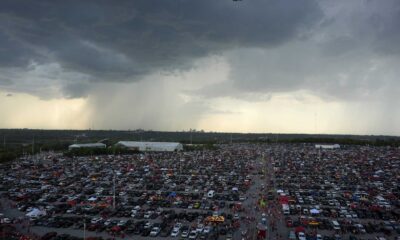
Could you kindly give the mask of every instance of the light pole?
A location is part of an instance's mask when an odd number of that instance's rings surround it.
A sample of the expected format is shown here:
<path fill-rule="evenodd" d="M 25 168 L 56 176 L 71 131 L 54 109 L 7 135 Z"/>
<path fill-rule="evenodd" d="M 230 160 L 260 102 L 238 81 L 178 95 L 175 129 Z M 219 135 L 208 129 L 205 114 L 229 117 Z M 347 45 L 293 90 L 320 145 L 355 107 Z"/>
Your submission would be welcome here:
<path fill-rule="evenodd" d="M 87 239 L 86 238 L 86 213 L 84 216 L 84 221 L 83 225 L 84 229 L 83 234 L 83 240 Z"/>
<path fill-rule="evenodd" d="M 182 175 L 182 162 L 184 162 L 184 158 L 183 160 L 181 157 L 179 166 L 180 168 L 179 177 L 183 176 Z"/>

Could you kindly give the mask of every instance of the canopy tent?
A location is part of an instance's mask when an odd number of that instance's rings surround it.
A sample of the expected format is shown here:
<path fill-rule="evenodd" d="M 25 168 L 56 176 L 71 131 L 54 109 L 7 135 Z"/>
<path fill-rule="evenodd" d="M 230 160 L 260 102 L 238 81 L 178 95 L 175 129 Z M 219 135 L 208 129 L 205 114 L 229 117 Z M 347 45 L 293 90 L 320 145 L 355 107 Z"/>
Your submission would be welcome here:
<path fill-rule="evenodd" d="M 93 196 L 89 198 L 88 201 L 97 201 L 97 198 Z"/>
<path fill-rule="evenodd" d="M 118 226 L 113 226 L 111 229 L 111 231 L 116 232 L 118 232 L 122 230 L 120 226 L 116 225 Z"/>
<path fill-rule="evenodd" d="M 33 210 L 26 214 L 27 217 L 31 217 L 32 219 L 32 217 L 45 216 L 46 214 L 46 212 L 44 211 L 39 210 L 38 208 L 34 208 Z"/>
<path fill-rule="evenodd" d="M 156 152 L 165 152 L 182 151 L 184 146 L 180 143 L 176 142 L 146 142 L 126 141 L 120 141 L 115 145 L 117 146 L 126 148 L 140 151 L 145 152 L 145 151 Z"/>
<path fill-rule="evenodd" d="M 266 201 L 264 199 L 260 199 L 259 204 L 261 208 L 265 208 L 266 206 Z"/>
<path fill-rule="evenodd" d="M 222 216 L 209 216 L 204 220 L 207 222 L 223 223 L 225 220 L 226 219 Z"/>
<path fill-rule="evenodd" d="M 297 233 L 306 231 L 305 230 L 305 228 L 303 226 L 299 226 L 295 228 L 295 232 Z"/>
<path fill-rule="evenodd" d="M 313 220 L 308 223 L 308 224 L 312 226 L 318 226 L 320 223 L 314 220 Z"/>
<path fill-rule="evenodd" d="M 312 214 L 318 214 L 321 212 L 319 210 L 314 208 L 315 209 L 311 209 L 310 212 Z"/>
<path fill-rule="evenodd" d="M 279 196 L 279 203 L 282 204 L 289 204 L 289 197 L 287 196 Z"/>
<path fill-rule="evenodd" d="M 177 196 L 176 192 L 172 192 L 167 196 L 170 198 L 175 198 Z"/>

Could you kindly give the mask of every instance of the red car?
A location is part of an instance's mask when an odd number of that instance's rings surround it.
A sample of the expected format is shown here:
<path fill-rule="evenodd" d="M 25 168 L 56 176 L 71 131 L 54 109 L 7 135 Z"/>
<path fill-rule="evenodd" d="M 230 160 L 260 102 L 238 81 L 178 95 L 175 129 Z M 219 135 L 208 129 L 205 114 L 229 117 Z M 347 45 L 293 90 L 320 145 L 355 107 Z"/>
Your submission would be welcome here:
<path fill-rule="evenodd" d="M 291 218 L 287 218 L 286 221 L 286 226 L 288 227 L 292 227 L 293 226 L 293 222 Z"/>

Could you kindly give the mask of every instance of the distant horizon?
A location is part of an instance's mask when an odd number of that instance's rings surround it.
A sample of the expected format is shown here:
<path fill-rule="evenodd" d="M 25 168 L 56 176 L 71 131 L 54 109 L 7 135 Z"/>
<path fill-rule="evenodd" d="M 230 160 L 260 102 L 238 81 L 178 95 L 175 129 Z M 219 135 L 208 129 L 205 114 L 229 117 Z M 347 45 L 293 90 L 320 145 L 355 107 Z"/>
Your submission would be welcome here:
<path fill-rule="evenodd" d="M 229 132 L 215 131 L 211 131 L 192 129 L 197 131 L 183 130 L 175 130 L 177 131 L 169 130 L 165 130 L 143 129 L 139 129 L 141 128 L 135 129 L 58 129 L 24 128 L 0 128 L 0 131 L 5 130 L 19 130 L 42 131 L 103 131 L 138 132 L 138 131 L 149 132 L 175 133 L 206 133 L 229 134 L 240 134 L 271 135 L 300 135 L 323 136 L 356 136 L 360 137 L 364 136 L 369 137 L 391 137 L 400 138 L 400 135 L 376 134 L 355 134 L 347 133 L 349 134 L 343 133 L 305 133 L 275 132 Z"/>

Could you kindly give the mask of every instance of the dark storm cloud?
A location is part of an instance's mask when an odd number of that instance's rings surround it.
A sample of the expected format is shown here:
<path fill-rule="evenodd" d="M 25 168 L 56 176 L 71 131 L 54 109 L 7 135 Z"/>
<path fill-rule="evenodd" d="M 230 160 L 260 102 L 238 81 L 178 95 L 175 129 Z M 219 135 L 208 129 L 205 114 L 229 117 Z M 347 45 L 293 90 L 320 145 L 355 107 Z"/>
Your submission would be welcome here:
<path fill-rule="evenodd" d="M 1 32 L 0 33 L 0 66 L 4 67 L 8 67 L 26 65 L 29 63 L 29 59 L 35 54 L 28 48 L 23 46 L 20 46 L 15 39 L 13 39 L 5 34 Z"/>
<path fill-rule="evenodd" d="M 299 0 L 295 1 L 283 0 L 257 0 L 237 2 L 229 0 L 198 0 L 194 1 L 178 0 L 171 1 L 157 0 L 109 1 L 38 1 L 5 0 L 0 2 L 0 53 L 0 67 L 11 67 L 23 69 L 31 62 L 42 64 L 57 63 L 66 71 L 84 74 L 92 81 L 136 81 L 148 74 L 158 71 L 170 71 L 190 68 L 193 61 L 197 58 L 220 53 L 227 49 L 243 47 L 264 47 L 277 46 L 298 36 L 300 32 L 306 30 L 323 16 L 318 6 L 313 0 Z M 70 96 L 79 96 L 80 88 L 79 92 Z M 68 87 L 67 92 L 75 87 Z"/>
<path fill-rule="evenodd" d="M 302 90 L 310 91 L 314 94 L 328 99 L 347 100 L 378 98 L 382 95 L 386 97 L 399 94 L 400 84 L 398 78 L 400 70 L 397 66 L 400 62 L 400 1 L 321 1 L 321 8 L 324 12 L 324 18 L 309 33 L 307 39 L 296 39 L 272 48 L 245 48 L 226 51 L 225 55 L 228 60 L 231 69 L 228 81 L 207 86 L 194 92 L 209 97 L 231 97 L 243 99 L 244 93 L 251 98 L 263 101 L 262 96 L 274 93 Z M 386 101 L 393 104 L 392 97 Z"/>

